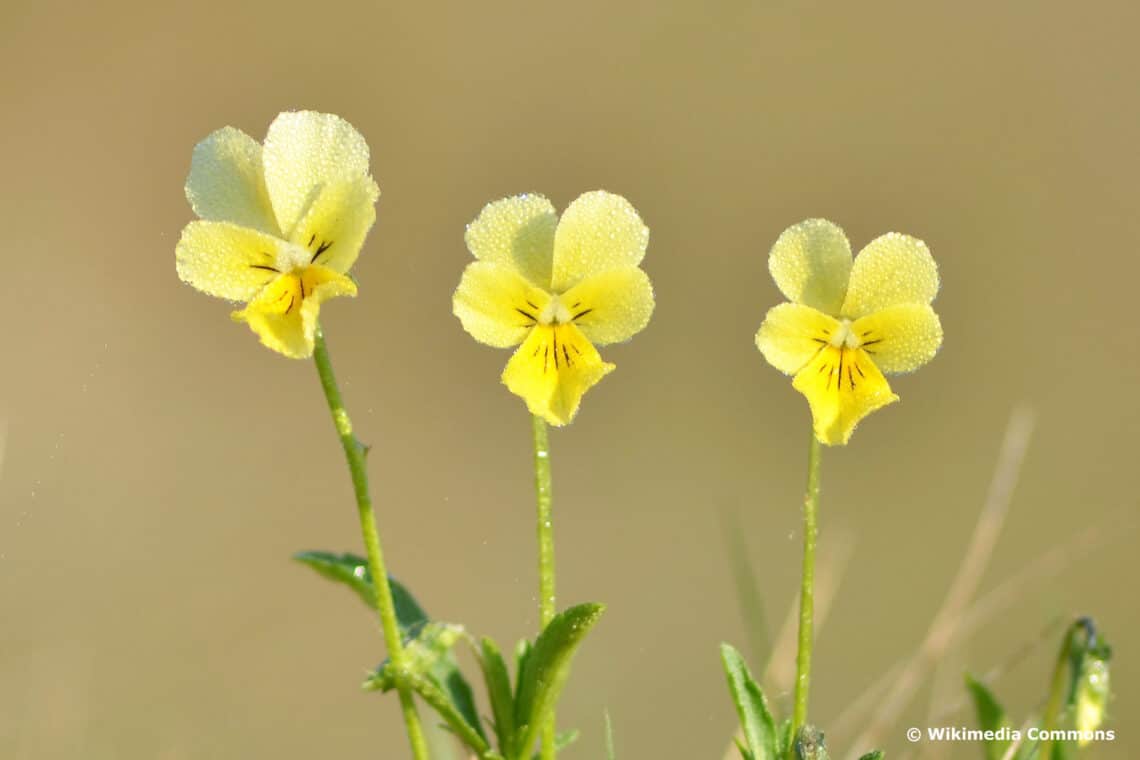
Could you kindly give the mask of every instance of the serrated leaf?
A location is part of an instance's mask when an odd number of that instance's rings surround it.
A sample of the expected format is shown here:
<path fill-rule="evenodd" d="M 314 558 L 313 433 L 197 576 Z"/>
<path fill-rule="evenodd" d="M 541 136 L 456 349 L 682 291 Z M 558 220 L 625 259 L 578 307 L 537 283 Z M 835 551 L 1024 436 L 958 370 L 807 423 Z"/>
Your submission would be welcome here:
<path fill-rule="evenodd" d="M 775 725 L 763 693 L 752 677 L 743 659 L 737 650 L 727 643 L 721 643 L 721 658 L 730 693 L 736 708 L 747 746 L 754 760 L 778 760 L 778 737 Z"/>
<path fill-rule="evenodd" d="M 306 551 L 293 555 L 295 560 L 309 567 L 325 578 L 344 584 L 354 591 L 369 608 L 376 609 L 375 591 L 367 562 L 364 558 L 350 553 L 337 554 L 323 551 Z M 409 591 L 390 575 L 388 580 L 393 600 L 397 621 L 403 636 L 414 635 L 422 625 L 428 621 L 428 616 Z"/>
<path fill-rule="evenodd" d="M 860 757 L 859 760 L 881 760 L 884 756 L 884 752 L 880 750 L 874 750 L 867 753 Z"/>
<path fill-rule="evenodd" d="M 515 720 L 520 736 L 516 746 L 516 756 L 527 757 L 541 727 L 553 710 L 569 675 L 571 662 L 579 644 L 604 612 L 604 604 L 586 603 L 569 608 L 555 616 L 537 638 L 532 650 L 523 658 L 519 676 L 519 691 L 515 706 Z"/>
<path fill-rule="evenodd" d="M 980 729 L 984 731 L 998 731 L 1002 728 L 1013 727 L 1004 709 L 986 685 L 970 674 L 966 674 L 965 683 L 971 697 Z M 995 739 L 983 742 L 983 750 L 986 760 L 1002 760 L 1012 742 L 1008 739 Z"/>
<path fill-rule="evenodd" d="M 508 757 L 512 756 L 515 737 L 514 703 L 509 674 L 504 660 L 496 644 L 489 638 L 485 637 L 481 640 L 478 660 L 482 670 L 492 711 L 494 729 L 500 750 Z"/>

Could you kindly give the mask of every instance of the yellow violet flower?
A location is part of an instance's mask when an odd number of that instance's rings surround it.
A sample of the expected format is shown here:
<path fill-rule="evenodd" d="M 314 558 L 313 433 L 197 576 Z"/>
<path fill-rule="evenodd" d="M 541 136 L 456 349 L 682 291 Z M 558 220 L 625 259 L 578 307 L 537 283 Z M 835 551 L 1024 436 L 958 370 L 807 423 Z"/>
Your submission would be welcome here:
<path fill-rule="evenodd" d="M 502 383 L 527 402 L 529 410 L 557 427 L 572 421 L 584 393 L 615 367 L 603 361 L 594 346 L 625 341 L 646 327 L 654 307 L 653 291 L 647 275 L 638 267 L 647 249 L 649 231 L 626 198 L 596 190 L 574 200 L 559 219 L 550 201 L 540 195 L 524 194 L 490 203 L 466 229 L 465 242 L 477 261 L 468 265 L 453 298 L 453 311 L 469 334 L 484 344 L 502 348 L 518 346 L 502 375 Z"/>
<path fill-rule="evenodd" d="M 769 269 L 778 287 L 790 302 L 771 308 L 757 334 L 755 342 L 767 361 L 785 374 L 794 375 L 793 387 L 807 397 L 812 412 L 814 432 L 820 442 L 830 445 L 845 445 L 859 421 L 872 412 L 897 400 L 883 374 L 907 373 L 931 360 L 942 343 L 940 319 L 930 306 L 939 288 L 938 268 L 923 241 L 893 232 L 872 240 L 853 260 L 850 245 L 842 229 L 825 219 L 811 219 L 784 230 L 770 252 Z"/>
<path fill-rule="evenodd" d="M 185 193 L 199 220 L 186 225 L 176 249 L 176 267 L 180 278 L 200 291 L 247 305 L 231 315 L 236 321 L 246 322 L 266 346 L 294 359 L 311 356 L 320 303 L 332 297 L 357 295 L 356 284 L 347 276 L 374 221 L 379 190 L 369 173 L 369 149 L 360 133 L 339 116 L 305 111 L 281 113 L 270 126 L 263 146 L 233 126 L 217 130 L 195 147 Z"/>

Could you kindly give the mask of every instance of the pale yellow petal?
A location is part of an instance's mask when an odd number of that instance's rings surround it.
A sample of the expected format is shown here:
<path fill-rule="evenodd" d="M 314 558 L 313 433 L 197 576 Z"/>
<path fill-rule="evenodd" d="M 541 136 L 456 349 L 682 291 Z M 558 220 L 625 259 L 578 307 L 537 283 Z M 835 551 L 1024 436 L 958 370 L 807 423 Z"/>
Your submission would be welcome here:
<path fill-rule="evenodd" d="M 808 306 L 830 315 L 838 315 L 844 299 L 852 266 L 852 258 L 850 245 L 842 229 L 830 221 L 823 219 L 810 219 L 785 229 L 769 253 L 769 270 L 779 289 L 790 301 Z"/>
<path fill-rule="evenodd" d="M 330 269 L 318 265 L 309 267 L 300 273 L 279 276 L 242 310 L 234 312 L 232 316 L 235 320 L 247 323 L 265 346 L 290 358 L 308 358 L 313 353 L 314 337 L 321 303 L 331 298 L 341 296 L 356 296 L 357 289 L 351 279 Z"/>
<path fill-rule="evenodd" d="M 275 269 L 278 251 L 287 244 L 277 238 L 249 228 L 226 222 L 196 221 L 186 226 L 176 247 L 176 267 L 179 277 L 185 282 L 207 294 L 235 301 L 247 301 L 280 273 Z"/>
<path fill-rule="evenodd" d="M 649 239 L 649 231 L 632 205 L 623 197 L 603 191 L 594 191 L 584 194 L 570 204 L 560 219 L 555 234 L 552 279 L 552 289 L 556 292 L 564 292 L 586 277 L 613 269 L 636 267 L 644 257 Z"/>
<path fill-rule="evenodd" d="M 370 177 L 364 176 L 353 179 L 325 184 L 294 230 L 292 241 L 312 252 L 311 262 L 320 264 L 340 273 L 347 272 L 356 261 L 368 233 L 376 217 L 375 204 L 379 194 L 378 187 Z"/>
<path fill-rule="evenodd" d="M 562 295 L 559 300 L 566 308 L 573 322 L 592 343 L 602 345 L 625 341 L 643 329 L 647 325 L 655 306 L 653 290 L 647 274 L 637 267 L 628 267 L 588 277 Z"/>
<path fill-rule="evenodd" d="M 856 257 L 851 273 L 846 299 L 842 308 L 842 315 L 854 319 L 868 315 L 888 307 L 904 304 L 926 305 L 932 302 L 938 290 L 939 279 L 936 265 L 924 241 L 898 233 L 888 233 L 870 242 Z"/>
<path fill-rule="evenodd" d="M 478 260 L 512 266 L 534 284 L 544 289 L 550 288 L 555 229 L 558 223 L 556 212 L 549 200 L 538 194 L 525 194 L 499 200 L 486 205 L 475 220 L 467 226 L 465 240 L 467 247 Z"/>
<path fill-rule="evenodd" d="M 869 356 L 860 349 L 838 348 L 828 345 L 815 356 L 795 377 L 792 385 L 807 398 L 812 412 L 814 432 L 818 440 L 827 445 L 845 445 L 857 424 L 870 413 L 897 400 L 888 383 Z"/>
<path fill-rule="evenodd" d="M 287 238 L 292 238 L 295 226 L 316 198 L 321 186 L 341 182 L 352 181 L 369 175 L 369 149 L 362 135 L 351 125 L 339 116 L 308 111 L 281 113 L 269 127 L 263 150 L 263 160 L 266 185 L 280 229 Z"/>
<path fill-rule="evenodd" d="M 509 264 L 477 261 L 467 265 L 453 299 L 453 312 L 460 320 L 465 330 L 481 343 L 502 348 L 517 345 L 525 339 L 529 330 L 537 324 L 541 314 L 550 302 L 550 295 L 532 284 Z"/>
<path fill-rule="evenodd" d="M 225 127 L 211 134 L 194 148 L 190 172 L 185 185 L 185 193 L 195 213 L 204 220 L 230 222 L 279 237 L 280 233 L 264 181 L 261 145 L 248 135 L 234 127 Z"/>
<path fill-rule="evenodd" d="M 794 303 L 783 303 L 769 310 L 756 336 L 756 344 L 768 363 L 788 375 L 795 375 L 827 345 L 831 336 L 840 327 L 838 320 L 810 307 Z"/>
<path fill-rule="evenodd" d="M 902 305 L 887 308 L 857 320 L 851 324 L 851 331 L 859 340 L 863 349 L 871 356 L 881 371 L 888 373 L 903 373 L 912 372 L 932 359 L 941 345 L 943 334 L 939 318 L 929 305 Z"/>
<path fill-rule="evenodd" d="M 591 342 L 572 324 L 536 326 L 510 359 L 502 375 L 502 380 L 509 390 L 525 400 L 530 411 L 556 426 L 565 425 L 573 419 L 585 392 L 613 369 L 614 365 L 603 362 Z"/>

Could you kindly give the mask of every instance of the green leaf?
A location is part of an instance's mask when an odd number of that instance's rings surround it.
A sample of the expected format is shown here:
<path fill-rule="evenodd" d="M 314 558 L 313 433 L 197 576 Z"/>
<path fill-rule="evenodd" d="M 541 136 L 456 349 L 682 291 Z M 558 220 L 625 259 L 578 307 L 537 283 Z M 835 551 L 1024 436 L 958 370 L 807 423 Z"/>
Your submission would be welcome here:
<path fill-rule="evenodd" d="M 516 667 L 515 671 L 518 677 L 515 687 L 515 703 L 517 708 L 517 706 L 521 691 L 522 683 L 521 675 L 525 669 L 532 651 L 532 645 L 530 641 L 523 639 L 517 643 L 515 650 L 515 657 Z"/>
<path fill-rule="evenodd" d="M 881 760 L 884 756 L 884 752 L 880 750 L 873 750 L 860 757 L 859 760 Z"/>
<path fill-rule="evenodd" d="M 515 738 L 514 703 L 509 674 L 504 660 L 496 644 L 489 638 L 485 637 L 481 640 L 478 660 L 482 670 L 492 711 L 494 728 L 499 747 L 503 754 L 509 757 L 513 755 L 513 747 Z"/>
<path fill-rule="evenodd" d="M 560 753 L 564 749 L 572 744 L 579 738 L 580 733 L 577 729 L 559 733 L 555 736 L 555 749 L 556 753 Z M 535 752 L 532 756 L 532 760 L 541 760 L 541 752 Z"/>
<path fill-rule="evenodd" d="M 527 756 L 543 724 L 554 708 L 569 675 L 572 660 L 577 648 L 604 611 L 604 604 L 586 603 L 569 608 L 554 617 L 536 639 L 533 649 L 523 657 L 519 677 L 519 691 L 515 706 L 515 720 L 521 738 L 516 745 L 516 757 Z"/>
<path fill-rule="evenodd" d="M 792 718 L 787 718 L 780 723 L 778 728 L 777 741 L 777 753 L 779 757 L 786 757 L 791 750 L 792 740 Z"/>
<path fill-rule="evenodd" d="M 775 725 L 762 690 L 754 681 L 741 655 L 729 644 L 721 643 L 721 659 L 728 683 L 729 690 L 735 705 L 748 749 L 755 760 L 778 760 L 777 734 Z"/>
<path fill-rule="evenodd" d="M 311 568 L 323 577 L 347 585 L 372 609 L 376 609 L 375 591 L 366 559 L 349 553 L 339 554 L 322 551 L 308 551 L 295 554 L 293 558 Z M 390 575 L 388 580 L 393 599 L 398 624 L 404 637 L 415 634 L 422 625 L 428 621 L 427 614 L 407 589 Z"/>
<path fill-rule="evenodd" d="M 986 685 L 970 674 L 966 674 L 965 683 L 973 702 L 979 726 L 982 731 L 998 731 L 1003 727 L 1013 727 L 1004 709 Z M 986 760 L 1002 760 L 1012 742 L 1008 739 L 995 739 L 983 742 L 983 750 Z"/>

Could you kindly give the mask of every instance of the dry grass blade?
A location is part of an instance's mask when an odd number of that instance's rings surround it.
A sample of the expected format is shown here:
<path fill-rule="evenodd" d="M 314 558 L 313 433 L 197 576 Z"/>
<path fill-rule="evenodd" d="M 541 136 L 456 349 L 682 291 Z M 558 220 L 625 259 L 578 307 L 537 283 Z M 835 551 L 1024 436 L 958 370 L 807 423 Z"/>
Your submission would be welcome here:
<path fill-rule="evenodd" d="M 1027 407 L 1018 407 L 1011 415 L 985 503 L 956 576 L 919 649 L 908 661 L 862 732 L 850 746 L 854 748 L 878 746 L 886 728 L 892 725 L 913 696 L 924 676 L 943 654 L 954 636 L 963 613 L 975 593 L 988 564 L 1008 511 L 1034 425 L 1034 415 Z M 853 748 L 847 755 L 849 760 L 855 760 L 861 753 Z"/>

